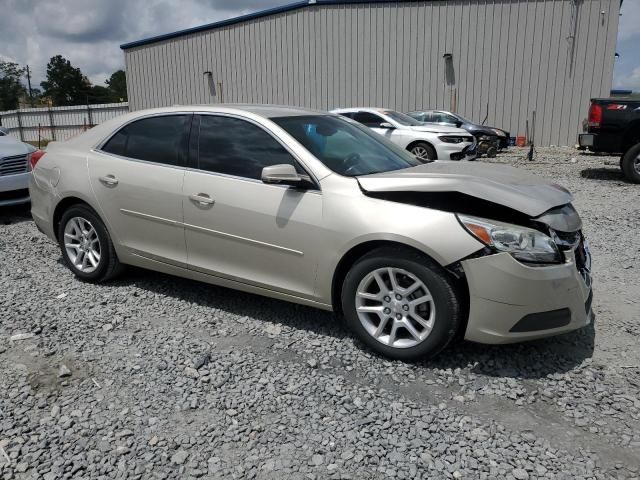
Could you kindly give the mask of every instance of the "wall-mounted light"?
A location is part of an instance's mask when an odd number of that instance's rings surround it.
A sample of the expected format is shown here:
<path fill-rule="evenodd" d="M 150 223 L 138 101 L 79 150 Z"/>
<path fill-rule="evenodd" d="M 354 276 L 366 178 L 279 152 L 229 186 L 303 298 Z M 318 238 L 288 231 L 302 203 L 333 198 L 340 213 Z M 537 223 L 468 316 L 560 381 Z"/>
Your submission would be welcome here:
<path fill-rule="evenodd" d="M 209 91 L 212 96 L 216 96 L 216 92 L 215 83 L 213 79 L 212 72 L 210 71 L 206 71 L 202 73 L 205 77 L 206 81 L 208 85 Z"/>

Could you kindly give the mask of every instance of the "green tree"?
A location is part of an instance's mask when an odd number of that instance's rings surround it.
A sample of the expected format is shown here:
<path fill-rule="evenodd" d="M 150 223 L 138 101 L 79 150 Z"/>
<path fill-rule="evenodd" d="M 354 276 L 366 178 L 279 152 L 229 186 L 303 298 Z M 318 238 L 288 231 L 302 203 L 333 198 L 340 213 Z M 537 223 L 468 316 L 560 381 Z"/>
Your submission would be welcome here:
<path fill-rule="evenodd" d="M 89 103 L 93 104 L 97 104 L 110 103 L 116 101 L 114 95 L 112 91 L 106 87 L 97 85 L 91 86 L 88 95 L 88 99 Z"/>
<path fill-rule="evenodd" d="M 117 102 L 127 101 L 126 74 L 124 70 L 118 70 L 112 74 L 109 79 L 107 79 L 105 83 L 107 84 L 108 88 L 113 94 L 113 100 Z"/>
<path fill-rule="evenodd" d="M 4 61 L 0 60 L 0 111 L 17 109 L 20 97 L 26 93 L 25 89 L 21 82 L 21 78 L 25 70 L 16 63 Z"/>
<path fill-rule="evenodd" d="M 52 99 L 54 105 L 61 106 L 84 104 L 87 100 L 87 97 L 90 93 L 90 83 L 87 78 L 83 75 L 80 69 L 71 65 L 70 61 L 60 55 L 56 55 L 49 60 L 46 72 L 47 80 L 40 83 L 43 89 L 43 95 Z"/>

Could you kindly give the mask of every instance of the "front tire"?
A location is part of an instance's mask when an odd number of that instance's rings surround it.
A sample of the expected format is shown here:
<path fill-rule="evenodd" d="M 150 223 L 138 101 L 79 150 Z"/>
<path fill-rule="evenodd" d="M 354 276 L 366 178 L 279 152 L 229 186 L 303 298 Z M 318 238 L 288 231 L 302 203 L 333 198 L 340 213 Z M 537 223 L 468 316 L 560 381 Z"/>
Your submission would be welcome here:
<path fill-rule="evenodd" d="M 86 281 L 99 283 L 112 279 L 120 273 L 122 268 L 105 225 L 93 209 L 86 205 L 78 204 L 70 207 L 63 214 L 58 227 L 58 240 L 65 263 L 70 270 L 79 278 Z"/>
<path fill-rule="evenodd" d="M 636 183 L 640 183 L 640 142 L 626 152 L 622 158 L 620 164 L 622 170 L 625 175 L 631 182 Z"/>
<path fill-rule="evenodd" d="M 358 260 L 346 275 L 342 289 L 341 301 L 346 323 L 358 339 L 377 352 L 387 357 L 407 361 L 432 357 L 444 349 L 454 337 L 461 325 L 462 309 L 454 286 L 447 272 L 426 256 L 405 248 L 382 248 L 374 251 Z"/>
<path fill-rule="evenodd" d="M 434 148 L 430 144 L 423 142 L 416 142 L 410 146 L 409 151 L 414 155 L 420 160 L 424 162 L 429 162 L 433 161 L 437 159 L 437 154 Z"/>

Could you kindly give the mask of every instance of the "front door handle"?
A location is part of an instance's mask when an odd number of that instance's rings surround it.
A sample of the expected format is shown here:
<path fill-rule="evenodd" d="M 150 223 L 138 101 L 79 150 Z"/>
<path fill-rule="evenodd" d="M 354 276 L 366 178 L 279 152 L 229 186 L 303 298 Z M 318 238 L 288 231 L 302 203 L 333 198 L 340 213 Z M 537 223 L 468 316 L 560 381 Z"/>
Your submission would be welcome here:
<path fill-rule="evenodd" d="M 199 193 L 197 194 L 191 195 L 190 194 L 189 199 L 198 204 L 202 206 L 205 206 L 214 204 L 214 200 L 208 195 L 203 193 Z"/>
<path fill-rule="evenodd" d="M 110 175 L 103 176 L 99 178 L 100 182 L 101 182 L 107 186 L 115 186 L 118 184 L 118 180 L 115 176 L 110 174 Z"/>

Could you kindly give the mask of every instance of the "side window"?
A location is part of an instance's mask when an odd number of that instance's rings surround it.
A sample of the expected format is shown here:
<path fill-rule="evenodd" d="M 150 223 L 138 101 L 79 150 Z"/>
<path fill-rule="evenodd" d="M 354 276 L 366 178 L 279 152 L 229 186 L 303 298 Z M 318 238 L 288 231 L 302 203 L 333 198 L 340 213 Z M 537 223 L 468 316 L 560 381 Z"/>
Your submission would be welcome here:
<path fill-rule="evenodd" d="M 443 121 L 447 123 L 454 124 L 456 124 L 457 120 L 454 116 L 447 114 L 442 114 Z"/>
<path fill-rule="evenodd" d="M 103 151 L 135 159 L 150 161 L 170 165 L 184 165 L 185 154 L 186 150 L 187 129 L 191 115 L 170 115 L 145 118 L 134 122 L 124 127 L 113 136 L 103 147 Z"/>
<path fill-rule="evenodd" d="M 381 123 L 385 123 L 383 119 L 377 115 L 367 112 L 357 112 L 353 117 L 354 120 L 366 126 L 371 128 L 375 128 L 379 127 Z"/>
<path fill-rule="evenodd" d="M 433 119 L 432 113 L 428 112 L 424 112 L 421 114 L 421 118 L 419 120 L 423 122 L 431 122 L 435 121 Z"/>
<path fill-rule="evenodd" d="M 127 127 L 125 127 L 120 130 L 103 146 L 102 150 L 108 153 L 117 154 L 115 155 L 125 156 L 126 143 L 127 139 L 127 135 L 126 133 Z"/>
<path fill-rule="evenodd" d="M 287 150 L 268 133 L 261 128 L 246 121 L 229 117 L 209 115 L 200 115 L 199 137 L 197 149 L 198 169 L 253 179 L 260 179 L 264 167 L 280 164 L 292 164 L 299 173 L 305 173 Z"/>

